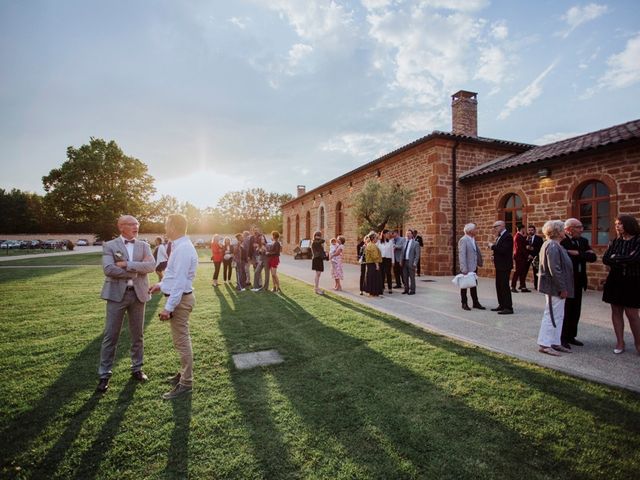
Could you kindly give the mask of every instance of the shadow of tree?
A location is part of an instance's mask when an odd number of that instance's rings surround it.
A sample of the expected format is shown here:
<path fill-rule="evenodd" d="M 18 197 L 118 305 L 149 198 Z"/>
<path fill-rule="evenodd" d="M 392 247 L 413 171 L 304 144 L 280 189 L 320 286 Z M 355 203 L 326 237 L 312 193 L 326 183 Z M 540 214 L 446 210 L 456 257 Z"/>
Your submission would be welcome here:
<path fill-rule="evenodd" d="M 289 438 L 303 433 L 286 431 L 288 427 L 277 421 L 269 401 L 265 376 L 272 376 L 276 381 L 278 392 L 287 398 L 308 433 L 305 448 L 314 458 L 314 474 L 320 477 L 332 477 L 352 470 L 355 477 L 378 478 L 547 478 L 552 470 L 556 475 L 572 477 L 576 475 L 569 463 L 555 457 L 544 445 L 534 444 L 481 411 L 475 410 L 429 381 L 370 348 L 366 341 L 352 336 L 319 320 L 291 297 L 285 295 L 255 298 L 271 315 L 266 326 L 264 317 L 248 315 L 250 310 L 237 301 L 232 305 L 219 294 L 222 307 L 220 326 L 231 354 L 241 345 L 271 345 L 282 353 L 286 360 L 284 365 L 245 372 L 232 370 L 232 378 L 238 401 L 248 424 L 254 451 L 264 478 L 297 477 L 307 468 L 292 454 Z M 340 458 L 339 464 L 323 463 L 324 458 L 331 459 Z M 275 302 L 277 308 L 269 310 L 267 302 Z M 268 327 L 278 333 L 272 336 L 267 331 Z M 513 472 L 513 465 L 521 465 L 518 472 Z"/>

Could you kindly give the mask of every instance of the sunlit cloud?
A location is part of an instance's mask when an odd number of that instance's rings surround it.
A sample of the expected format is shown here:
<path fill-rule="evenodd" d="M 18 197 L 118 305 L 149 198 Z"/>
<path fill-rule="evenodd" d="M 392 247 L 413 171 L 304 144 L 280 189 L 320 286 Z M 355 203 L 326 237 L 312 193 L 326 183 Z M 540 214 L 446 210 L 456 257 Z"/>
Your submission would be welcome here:
<path fill-rule="evenodd" d="M 584 6 L 577 5 L 570 8 L 561 18 L 567 23 L 568 29 L 558 33 L 562 38 L 566 38 L 577 28 L 582 25 L 599 17 L 608 11 L 608 7 L 605 5 L 591 3 Z"/>
<path fill-rule="evenodd" d="M 510 99 L 507 103 L 505 107 L 498 116 L 498 119 L 503 120 L 509 117 L 513 111 L 519 108 L 529 106 L 543 93 L 542 83 L 545 78 L 554 68 L 557 62 L 553 62 L 532 82 Z"/>

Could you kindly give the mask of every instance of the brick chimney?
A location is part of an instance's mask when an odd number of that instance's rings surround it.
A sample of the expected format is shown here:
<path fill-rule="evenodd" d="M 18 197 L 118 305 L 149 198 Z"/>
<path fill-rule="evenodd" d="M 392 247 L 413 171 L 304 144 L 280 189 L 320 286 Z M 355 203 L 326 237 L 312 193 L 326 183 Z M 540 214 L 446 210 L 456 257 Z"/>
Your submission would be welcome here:
<path fill-rule="evenodd" d="M 477 137 L 477 93 L 468 91 L 461 90 L 452 95 L 452 133 L 454 134 Z"/>
<path fill-rule="evenodd" d="M 297 197 L 299 197 L 305 194 L 306 192 L 306 186 L 304 185 L 298 185 L 297 188 Z"/>

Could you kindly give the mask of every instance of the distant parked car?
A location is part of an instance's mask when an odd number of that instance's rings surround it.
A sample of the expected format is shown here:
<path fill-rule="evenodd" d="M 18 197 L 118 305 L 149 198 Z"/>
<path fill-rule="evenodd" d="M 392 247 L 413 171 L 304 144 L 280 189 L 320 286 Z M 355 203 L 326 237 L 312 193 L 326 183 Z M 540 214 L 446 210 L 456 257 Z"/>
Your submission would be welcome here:
<path fill-rule="evenodd" d="M 56 240 L 52 239 L 48 239 L 42 243 L 42 247 L 46 249 L 54 249 L 59 248 L 61 247 L 60 243 Z"/>
<path fill-rule="evenodd" d="M 15 249 L 20 248 L 21 243 L 20 241 L 12 240 L 7 240 L 0 244 L 0 248 L 5 249 Z"/>
<path fill-rule="evenodd" d="M 36 239 L 34 240 L 30 240 L 30 248 L 34 249 L 37 248 L 42 248 L 42 244 L 41 240 Z"/>
<path fill-rule="evenodd" d="M 89 245 L 89 241 L 86 239 L 78 239 L 77 243 L 76 241 L 76 246 L 87 246 Z"/>
<path fill-rule="evenodd" d="M 101 246 L 103 245 L 103 241 L 101 240 L 96 240 L 93 244 L 93 246 Z"/>
<path fill-rule="evenodd" d="M 206 248 L 207 246 L 204 240 L 202 239 L 198 239 L 194 242 L 194 246 L 197 248 Z"/>

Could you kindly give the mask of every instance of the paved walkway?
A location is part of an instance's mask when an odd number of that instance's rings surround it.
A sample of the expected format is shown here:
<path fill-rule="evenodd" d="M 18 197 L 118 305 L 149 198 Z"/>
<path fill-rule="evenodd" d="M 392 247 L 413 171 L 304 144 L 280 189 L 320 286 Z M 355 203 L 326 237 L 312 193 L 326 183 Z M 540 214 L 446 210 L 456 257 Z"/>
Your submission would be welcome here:
<path fill-rule="evenodd" d="M 344 265 L 343 292 L 335 292 L 352 300 L 392 315 L 424 329 L 573 375 L 591 380 L 640 392 L 640 356 L 635 353 L 632 336 L 626 324 L 625 340 L 628 349 L 623 355 L 614 355 L 615 338 L 611 323 L 609 305 L 601 302 L 601 292 L 587 291 L 584 296 L 578 338 L 585 343 L 584 347 L 573 347 L 573 353 L 555 357 L 539 353 L 536 342 L 544 304 L 544 296 L 536 292 L 528 293 L 513 293 L 515 315 L 502 316 L 488 310 L 497 305 L 493 278 L 480 278 L 478 290 L 480 302 L 487 307 L 486 311 L 465 311 L 461 309 L 459 291 L 451 282 L 451 277 L 418 276 L 416 296 L 401 295 L 401 290 L 393 290 L 394 294 L 385 293 L 384 297 L 374 298 L 359 295 L 359 265 Z M 314 278 L 310 260 L 293 260 L 292 256 L 282 255 L 279 269 L 282 273 L 311 284 Z M 329 270 L 329 263 L 325 262 L 326 269 L 321 278 L 321 287 L 332 292 L 333 283 Z"/>

